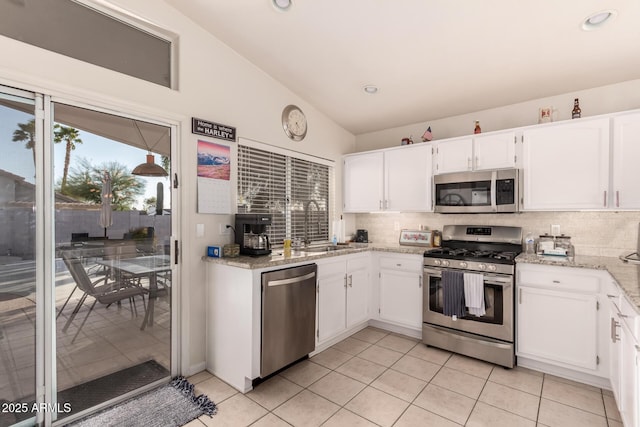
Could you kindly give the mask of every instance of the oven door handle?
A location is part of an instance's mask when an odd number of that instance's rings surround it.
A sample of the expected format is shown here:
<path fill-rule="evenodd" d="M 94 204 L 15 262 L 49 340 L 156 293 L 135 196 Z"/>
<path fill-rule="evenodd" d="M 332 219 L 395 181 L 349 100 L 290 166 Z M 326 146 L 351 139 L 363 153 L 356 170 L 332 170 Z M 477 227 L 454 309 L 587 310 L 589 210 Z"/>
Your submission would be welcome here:
<path fill-rule="evenodd" d="M 483 275 L 485 284 L 500 286 L 505 289 L 509 288 L 512 284 L 512 277 L 499 277 L 488 275 Z M 424 273 L 434 277 L 442 277 L 442 270 L 428 268 L 424 267 L 423 270 Z M 427 282 L 425 279 L 425 283 Z"/>

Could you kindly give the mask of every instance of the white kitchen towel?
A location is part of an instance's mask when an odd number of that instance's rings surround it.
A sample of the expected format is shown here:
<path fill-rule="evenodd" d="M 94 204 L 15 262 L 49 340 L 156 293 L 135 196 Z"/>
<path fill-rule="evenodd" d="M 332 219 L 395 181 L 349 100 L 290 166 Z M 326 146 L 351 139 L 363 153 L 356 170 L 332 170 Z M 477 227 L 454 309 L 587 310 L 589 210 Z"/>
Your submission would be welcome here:
<path fill-rule="evenodd" d="M 479 317 L 484 315 L 486 313 L 485 309 L 484 292 L 484 278 L 482 274 L 470 273 L 464 273 L 463 277 L 465 301 L 469 314 Z"/>

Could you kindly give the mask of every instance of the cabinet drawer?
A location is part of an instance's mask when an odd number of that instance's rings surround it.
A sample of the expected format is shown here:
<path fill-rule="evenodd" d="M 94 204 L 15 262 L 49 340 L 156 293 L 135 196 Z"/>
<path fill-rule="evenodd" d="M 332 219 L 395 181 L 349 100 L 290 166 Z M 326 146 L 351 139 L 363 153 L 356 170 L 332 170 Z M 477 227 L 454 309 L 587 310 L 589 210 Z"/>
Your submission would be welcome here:
<path fill-rule="evenodd" d="M 347 258 L 347 271 L 352 272 L 358 270 L 369 269 L 369 258 L 368 254 L 363 255 L 358 253 L 357 255 L 353 255 Z"/>
<path fill-rule="evenodd" d="M 523 285 L 570 291 L 575 291 L 587 293 L 598 293 L 600 290 L 600 277 L 584 269 L 547 266 L 536 268 L 528 266 L 527 267 L 519 268 L 517 274 L 517 281 L 519 285 Z"/>
<path fill-rule="evenodd" d="M 633 305 L 629 302 L 625 296 L 621 295 L 620 298 L 619 312 L 620 316 L 620 321 L 625 323 L 633 336 L 638 341 L 638 329 L 639 325 L 640 317 L 637 312 Z"/>
<path fill-rule="evenodd" d="M 398 256 L 379 256 L 379 265 L 380 269 L 400 270 L 407 271 L 417 272 L 421 272 L 422 268 L 423 261 L 422 257 L 418 257 L 408 256 L 404 257 Z"/>
<path fill-rule="evenodd" d="M 344 275 L 346 271 L 346 260 L 342 257 L 330 261 L 322 260 L 321 262 L 317 262 L 318 268 L 317 276 L 320 278 L 329 277 L 337 275 Z"/>

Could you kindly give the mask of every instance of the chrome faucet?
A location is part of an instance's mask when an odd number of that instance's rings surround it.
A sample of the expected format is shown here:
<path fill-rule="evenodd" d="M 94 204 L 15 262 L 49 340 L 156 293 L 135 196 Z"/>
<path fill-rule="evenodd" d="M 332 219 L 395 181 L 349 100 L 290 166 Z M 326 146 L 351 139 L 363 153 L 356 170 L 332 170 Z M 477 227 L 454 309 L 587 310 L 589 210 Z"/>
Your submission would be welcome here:
<path fill-rule="evenodd" d="M 319 211 L 319 207 L 316 201 L 312 200 L 308 201 L 305 208 L 304 209 L 305 214 L 304 221 L 304 237 L 303 242 L 305 246 L 309 246 L 310 242 L 310 240 L 308 234 L 310 224 L 309 220 L 310 212 L 310 206 L 313 202 L 316 208 L 316 211 Z M 320 228 L 319 221 L 318 222 L 318 229 Z"/>

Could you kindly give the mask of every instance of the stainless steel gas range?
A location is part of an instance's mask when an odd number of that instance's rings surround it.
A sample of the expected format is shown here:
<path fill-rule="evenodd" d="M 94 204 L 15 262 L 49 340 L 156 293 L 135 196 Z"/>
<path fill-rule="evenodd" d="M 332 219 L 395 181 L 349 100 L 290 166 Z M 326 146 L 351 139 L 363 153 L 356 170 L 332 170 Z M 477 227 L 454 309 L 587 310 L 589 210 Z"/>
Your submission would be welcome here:
<path fill-rule="evenodd" d="M 515 257 L 522 251 L 522 230 L 518 227 L 496 226 L 450 225 L 443 227 L 442 248 L 425 251 L 423 274 L 423 322 L 422 337 L 425 344 L 484 360 L 507 367 L 512 368 L 515 362 L 514 329 L 514 313 Z"/>

